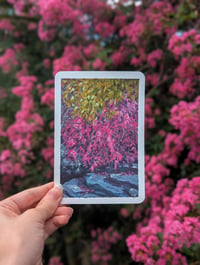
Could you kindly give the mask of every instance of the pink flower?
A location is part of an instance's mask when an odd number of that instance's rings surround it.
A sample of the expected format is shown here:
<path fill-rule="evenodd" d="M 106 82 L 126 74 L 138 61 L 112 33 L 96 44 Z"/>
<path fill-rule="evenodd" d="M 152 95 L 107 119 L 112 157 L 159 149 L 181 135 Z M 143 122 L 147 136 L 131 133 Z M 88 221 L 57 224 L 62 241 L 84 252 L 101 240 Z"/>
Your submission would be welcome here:
<path fill-rule="evenodd" d="M 115 66 L 122 65 L 125 61 L 129 53 L 129 50 L 125 49 L 122 47 L 123 48 L 118 51 L 114 52 L 111 56 L 111 57 L 113 61 L 113 65 Z"/>
<path fill-rule="evenodd" d="M 123 218 L 128 218 L 130 214 L 129 213 L 127 209 L 125 208 L 121 208 L 120 211 L 121 216 L 125 217 Z"/>
<path fill-rule="evenodd" d="M 37 24 L 33 22 L 29 22 L 31 23 L 28 23 L 28 30 L 33 30 L 37 28 Z"/>
<path fill-rule="evenodd" d="M 81 15 L 81 12 L 77 9 L 73 9 L 72 6 L 68 2 L 60 0 L 47 0 L 49 1 L 44 0 L 40 0 L 38 3 L 38 5 L 40 9 L 40 13 L 45 24 L 49 26 L 54 26 L 56 27 L 59 23 L 64 24 L 67 22 L 65 21 L 75 22 L 76 19 L 77 21 L 77 17 Z"/>
<path fill-rule="evenodd" d="M 86 47 L 84 47 L 83 52 L 84 50 L 84 54 L 85 54 L 87 58 L 92 58 L 97 52 L 98 51 L 96 45 L 92 43 L 93 44 L 91 44 Z"/>
<path fill-rule="evenodd" d="M 195 161 L 200 162 L 200 157 L 199 152 L 200 148 L 199 139 L 199 132 L 200 126 L 199 128 L 200 115 L 198 111 L 198 110 L 200 106 L 200 97 L 197 97 L 195 101 L 190 103 L 188 103 L 184 101 L 179 102 L 179 104 L 174 106 L 171 111 L 171 117 L 169 121 L 175 128 L 180 130 L 180 137 L 179 135 L 180 140 L 178 141 L 182 141 L 185 145 L 190 146 L 190 150 L 188 156 L 189 159 Z M 192 130 L 190 129 L 193 128 Z"/>
<path fill-rule="evenodd" d="M 0 68 L 1 68 L 3 72 L 9 73 L 13 67 L 18 65 L 18 62 L 16 58 L 16 53 L 13 49 L 9 48 L 8 48 L 2 56 L 0 56 Z"/>
<path fill-rule="evenodd" d="M 142 64 L 142 62 L 141 58 L 139 58 L 133 57 L 131 60 L 131 64 L 137 67 L 137 66 L 141 66 Z"/>
<path fill-rule="evenodd" d="M 9 159 L 11 155 L 11 151 L 9 150 L 5 150 L 1 153 L 0 157 L 0 161 L 3 161 L 8 159 L 8 157 Z"/>
<path fill-rule="evenodd" d="M 42 96 L 41 101 L 41 103 L 44 104 L 48 105 L 50 108 L 51 109 L 55 108 L 54 107 L 54 88 L 53 88 L 49 90 Z"/>
<path fill-rule="evenodd" d="M 9 19 L 1 19 L 0 24 L 0 29 L 2 29 L 8 31 L 12 31 L 10 32 L 14 31 L 15 27 L 16 26 L 12 25 Z"/>
<path fill-rule="evenodd" d="M 187 32 L 185 32 L 180 36 L 175 35 L 177 34 L 172 35 L 172 36 L 169 41 L 168 49 L 172 51 L 178 57 L 183 54 L 192 53 L 194 49 L 194 45 L 197 41 L 198 43 L 199 35 L 200 34 L 197 34 L 196 30 L 191 30 Z"/>
<path fill-rule="evenodd" d="M 93 68 L 95 69 L 104 70 L 106 66 L 106 63 L 102 62 L 103 61 L 99 58 L 97 58 L 93 63 Z"/>
<path fill-rule="evenodd" d="M 120 35 L 122 36 L 126 36 L 126 34 L 128 38 L 130 38 L 131 43 L 137 45 L 139 41 L 139 39 L 142 35 L 144 31 L 145 27 L 145 14 L 141 15 L 138 11 L 138 13 L 136 13 L 135 18 L 133 22 L 127 25 L 120 31 Z"/>
<path fill-rule="evenodd" d="M 33 90 L 34 86 L 34 84 L 37 80 L 38 79 L 34 76 L 20 76 L 19 78 L 20 84 L 21 82 L 20 86 L 14 87 L 12 91 L 13 93 L 14 94 L 21 97 L 28 96 L 29 96 L 31 91 Z"/>
<path fill-rule="evenodd" d="M 52 257 L 49 262 L 48 265 L 63 265 L 63 264 L 60 260 L 60 258 L 55 256 L 56 257 Z"/>
<path fill-rule="evenodd" d="M 108 227 L 106 230 L 102 231 L 103 230 L 99 228 L 95 230 L 92 230 L 92 235 L 93 239 L 92 246 L 92 261 L 94 262 L 98 262 L 101 264 L 107 265 L 109 264 L 108 262 L 112 260 L 112 256 L 109 252 L 112 246 L 113 245 L 117 243 L 122 238 L 120 234 L 113 229 L 113 227 Z"/>
<path fill-rule="evenodd" d="M 158 85 L 159 79 L 159 75 L 156 73 L 152 74 L 146 75 L 146 82 L 149 83 L 150 83 L 150 85 L 154 86 Z"/>
<path fill-rule="evenodd" d="M 53 74 L 55 75 L 58 71 L 62 71 L 67 70 L 76 71 L 81 70 L 81 66 L 83 66 L 85 61 L 84 62 L 84 57 L 82 54 L 82 50 L 78 47 L 70 45 L 68 46 L 66 46 L 64 51 L 62 57 L 55 60 L 54 59 L 53 66 L 54 70 Z"/>
<path fill-rule="evenodd" d="M 120 14 L 117 14 L 114 20 L 114 27 L 116 28 L 120 28 L 120 29 L 126 25 L 127 19 L 126 15 L 122 14 L 124 13 L 118 12 Z"/>
<path fill-rule="evenodd" d="M 153 67 L 155 67 L 157 63 L 158 62 L 160 61 L 163 55 L 163 51 L 159 49 L 158 49 L 154 51 L 149 54 L 147 58 L 147 62 Z"/>
<path fill-rule="evenodd" d="M 45 28 L 45 25 L 43 21 L 41 20 L 38 25 L 38 34 L 39 38 L 43 41 L 47 41 L 48 42 L 54 39 L 55 35 L 55 29 L 51 28 L 49 29 Z"/>
<path fill-rule="evenodd" d="M 44 62 L 44 67 L 47 68 L 49 68 L 51 65 L 51 61 L 50 60 L 46 58 L 45 60 L 44 58 L 43 64 Z"/>
<path fill-rule="evenodd" d="M 96 33 L 105 38 L 106 38 L 113 34 L 114 30 L 114 26 L 107 22 L 102 22 L 98 23 L 95 27 L 95 29 Z"/>

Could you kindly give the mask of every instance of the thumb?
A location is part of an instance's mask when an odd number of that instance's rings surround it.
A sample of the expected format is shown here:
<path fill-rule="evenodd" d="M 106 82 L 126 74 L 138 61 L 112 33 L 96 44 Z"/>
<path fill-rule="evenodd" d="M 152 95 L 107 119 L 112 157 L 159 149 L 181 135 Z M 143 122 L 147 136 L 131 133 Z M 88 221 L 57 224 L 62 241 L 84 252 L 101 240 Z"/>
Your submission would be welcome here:
<path fill-rule="evenodd" d="M 50 218 L 52 217 L 59 205 L 62 199 L 62 189 L 58 187 L 53 187 L 55 188 L 50 189 L 40 202 L 38 204 L 35 209 L 36 210 L 39 212 L 40 217 L 41 217 L 43 222 L 44 222 Z"/>

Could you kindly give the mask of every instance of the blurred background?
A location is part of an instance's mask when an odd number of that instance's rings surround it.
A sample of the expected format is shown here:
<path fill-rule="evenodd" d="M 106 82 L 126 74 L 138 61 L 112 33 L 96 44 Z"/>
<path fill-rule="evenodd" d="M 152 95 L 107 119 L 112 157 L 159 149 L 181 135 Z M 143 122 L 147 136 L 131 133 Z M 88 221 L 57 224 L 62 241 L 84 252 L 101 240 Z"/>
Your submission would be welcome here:
<path fill-rule="evenodd" d="M 145 1 L 121 0 L 0 0 L 0 195 L 1 199 L 24 189 L 53 181 L 54 141 L 54 77 L 57 72 L 63 70 L 105 70 L 140 71 L 144 73 L 146 78 L 145 121 L 145 156 L 146 200 L 140 205 L 88 205 L 74 206 L 74 216 L 67 226 L 57 231 L 47 242 L 44 252 L 44 265 L 85 265 L 182 264 L 200 265 L 200 100 L 200 6 L 198 0 Z"/>

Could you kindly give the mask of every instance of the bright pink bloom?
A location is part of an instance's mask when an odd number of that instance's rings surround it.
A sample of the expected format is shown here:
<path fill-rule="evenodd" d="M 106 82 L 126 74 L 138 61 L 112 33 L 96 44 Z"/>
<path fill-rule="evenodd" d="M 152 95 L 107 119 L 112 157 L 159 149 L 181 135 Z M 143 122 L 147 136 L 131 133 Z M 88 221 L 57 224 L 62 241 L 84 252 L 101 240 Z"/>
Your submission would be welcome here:
<path fill-rule="evenodd" d="M 104 70 L 106 66 L 106 63 L 104 62 L 99 58 L 97 58 L 93 63 L 93 68 L 96 69 L 100 70 Z"/>
<path fill-rule="evenodd" d="M 163 55 L 163 51 L 159 49 L 158 49 L 154 51 L 149 54 L 147 58 L 147 62 L 153 67 L 155 67 L 157 63 L 158 62 L 160 61 Z"/>
<path fill-rule="evenodd" d="M 114 31 L 114 26 L 107 22 L 102 22 L 98 23 L 95 27 L 95 30 L 97 34 L 98 34 L 104 38 L 106 38 L 112 35 Z"/>
<path fill-rule="evenodd" d="M 15 28 L 14 25 L 12 25 L 9 19 L 1 19 L 0 24 L 0 29 L 12 32 L 12 30 L 13 32 Z"/>
<path fill-rule="evenodd" d="M 9 48 L 8 48 L 2 56 L 0 56 L 0 67 L 2 70 L 2 71 L 7 73 L 11 71 L 13 67 L 18 65 L 18 62 L 16 58 L 16 53 L 13 49 Z"/>
<path fill-rule="evenodd" d="M 51 28 L 49 29 L 45 29 L 45 25 L 43 21 L 41 20 L 38 25 L 38 34 L 40 38 L 42 41 L 46 41 L 48 42 L 54 39 L 55 35 L 55 29 Z"/>
<path fill-rule="evenodd" d="M 63 264 L 60 260 L 60 258 L 55 256 L 56 257 L 52 257 L 49 262 L 48 265 L 63 265 Z"/>

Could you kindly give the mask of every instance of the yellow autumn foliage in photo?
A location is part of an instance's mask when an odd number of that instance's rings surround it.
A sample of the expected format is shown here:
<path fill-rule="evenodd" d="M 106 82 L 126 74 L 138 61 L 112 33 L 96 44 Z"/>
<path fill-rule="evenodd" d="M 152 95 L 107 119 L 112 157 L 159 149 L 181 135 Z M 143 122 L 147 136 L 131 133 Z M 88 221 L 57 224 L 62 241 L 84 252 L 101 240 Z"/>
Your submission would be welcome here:
<path fill-rule="evenodd" d="M 107 118 L 111 118 L 115 115 L 115 111 L 109 109 L 109 105 L 117 105 L 123 99 L 127 98 L 133 100 L 138 100 L 138 87 L 139 83 L 138 80 L 116 79 L 115 80 L 109 79 L 86 79 L 78 80 L 75 79 L 71 80 L 62 80 L 62 86 L 64 89 L 62 96 L 64 102 L 68 108 L 73 108 L 72 116 L 79 116 L 89 121 L 93 120 L 104 110 L 107 114 Z"/>

